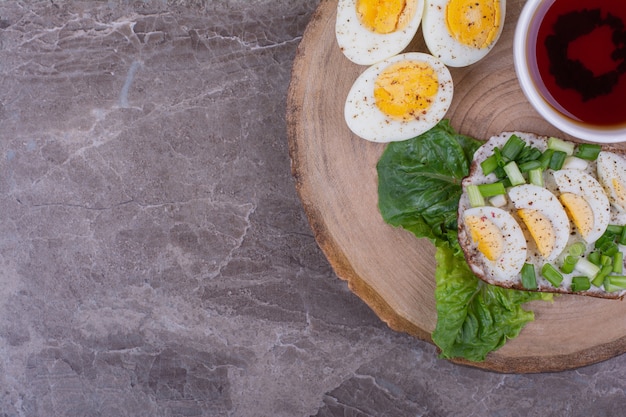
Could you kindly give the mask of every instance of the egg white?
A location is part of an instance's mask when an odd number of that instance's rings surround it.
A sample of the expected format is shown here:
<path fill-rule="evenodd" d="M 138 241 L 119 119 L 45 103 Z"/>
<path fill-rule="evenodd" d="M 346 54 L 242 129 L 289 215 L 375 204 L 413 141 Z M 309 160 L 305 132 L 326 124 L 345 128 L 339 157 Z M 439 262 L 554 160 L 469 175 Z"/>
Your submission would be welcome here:
<path fill-rule="evenodd" d="M 506 9 L 506 0 L 498 0 L 500 4 L 500 22 L 497 34 L 493 41 L 484 48 L 475 48 L 464 44 L 458 41 L 449 33 L 446 21 L 446 7 L 450 0 L 426 0 L 425 8 L 422 19 L 422 30 L 425 42 L 428 49 L 433 55 L 437 57 L 446 65 L 452 67 L 462 67 L 470 65 L 480 60 L 485 57 L 498 41 L 503 29 Z"/>
<path fill-rule="evenodd" d="M 351 61 L 360 65 L 371 65 L 400 53 L 407 47 L 414 37 L 421 23 L 424 7 L 424 0 L 415 0 L 415 14 L 403 29 L 386 34 L 381 34 L 374 32 L 362 25 L 357 14 L 356 0 L 339 0 L 337 10 L 335 29 L 337 44 L 345 56 Z"/>
<path fill-rule="evenodd" d="M 453 91 L 453 83 L 451 75 L 447 67 L 432 55 L 416 52 L 412 52 L 393 56 L 369 67 L 357 78 L 348 94 L 345 104 L 344 111 L 345 120 L 351 131 L 361 138 L 375 142 L 387 142 L 407 140 L 423 133 L 436 125 L 445 115 L 452 101 Z M 389 66 L 402 61 L 427 62 L 437 73 L 439 86 L 437 94 L 433 103 L 419 119 L 405 121 L 392 118 L 381 111 L 375 104 L 374 90 L 375 80 L 382 71 Z"/>
<path fill-rule="evenodd" d="M 530 209 L 537 210 L 551 222 L 556 238 L 554 247 L 552 251 L 545 259 L 546 262 L 551 262 L 555 260 L 567 246 L 571 230 L 569 219 L 563 207 L 555 195 L 546 188 L 531 184 L 524 184 L 509 188 L 508 193 L 509 197 L 516 209 Z"/>
<path fill-rule="evenodd" d="M 565 169 L 552 172 L 560 193 L 572 193 L 582 196 L 589 205 L 593 214 L 593 230 L 587 235 L 585 239 L 588 244 L 592 243 L 602 236 L 610 222 L 611 217 L 609 200 L 602 187 L 598 181 L 590 175 L 581 170 L 573 169 Z"/>
<path fill-rule="evenodd" d="M 626 214 L 626 201 L 620 197 L 616 190 L 613 181 L 616 181 L 626 188 L 626 160 L 621 156 L 611 152 L 602 151 L 599 155 L 597 161 L 597 169 L 598 179 L 608 196 L 610 203 L 622 214 Z"/>
<path fill-rule="evenodd" d="M 490 221 L 500 230 L 504 245 L 502 253 L 500 257 L 493 262 L 479 252 L 482 257 L 486 272 L 491 278 L 501 281 L 506 281 L 519 274 L 525 262 L 527 255 L 527 245 L 525 237 L 519 224 L 515 218 L 507 211 L 501 208 L 486 206 L 480 206 L 465 210 L 463 217 L 473 216 L 484 217 Z"/>

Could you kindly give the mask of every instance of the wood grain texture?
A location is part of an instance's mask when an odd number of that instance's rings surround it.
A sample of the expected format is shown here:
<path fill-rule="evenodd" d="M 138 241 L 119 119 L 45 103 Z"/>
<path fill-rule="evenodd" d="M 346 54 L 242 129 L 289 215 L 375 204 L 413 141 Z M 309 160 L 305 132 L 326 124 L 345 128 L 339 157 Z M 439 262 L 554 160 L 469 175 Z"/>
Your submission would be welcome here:
<path fill-rule="evenodd" d="M 322 0 L 305 33 L 297 53 L 288 95 L 287 116 L 290 153 L 297 190 L 317 241 L 339 277 L 347 281 L 352 291 L 361 298 L 392 328 L 429 341 L 437 320 L 434 295 L 435 249 L 427 240 L 415 238 L 411 233 L 386 225 L 377 209 L 377 182 L 376 165 L 385 145 L 367 142 L 353 135 L 344 124 L 343 111 L 345 98 L 354 80 L 365 68 L 349 62 L 337 47 L 334 32 L 336 0 Z M 536 313 L 536 320 L 525 327 L 520 335 L 480 363 L 456 362 L 493 371 L 525 373 L 556 371 L 575 368 L 607 359 L 626 351 L 626 302 L 577 296 L 560 296 L 552 303 L 534 302 L 527 305 Z M 513 64 L 512 47 L 515 24 L 524 0 L 507 1 L 507 13 L 504 31 L 497 45 L 486 58 L 471 67 L 450 69 L 456 86 L 453 103 L 446 117 L 457 131 L 482 140 L 503 131 L 519 130 L 572 139 L 544 121 L 527 102 L 517 83 Z M 426 51 L 420 30 L 407 50 Z"/>

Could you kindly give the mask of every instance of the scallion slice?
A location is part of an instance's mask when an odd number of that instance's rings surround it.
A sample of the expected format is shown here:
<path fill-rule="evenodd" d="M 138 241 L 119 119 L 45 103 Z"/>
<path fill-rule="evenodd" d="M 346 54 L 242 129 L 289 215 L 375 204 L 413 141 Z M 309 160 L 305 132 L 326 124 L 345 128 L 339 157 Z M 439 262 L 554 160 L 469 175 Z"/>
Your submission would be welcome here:
<path fill-rule="evenodd" d="M 597 275 L 593 278 L 592 283 L 594 286 L 599 287 L 604 283 L 606 276 L 607 278 L 612 271 L 612 265 L 608 264 L 610 265 L 602 265 Z"/>
<path fill-rule="evenodd" d="M 569 255 L 576 257 L 579 257 L 583 255 L 586 249 L 586 247 L 584 243 L 579 241 L 571 245 L 568 250 Z"/>
<path fill-rule="evenodd" d="M 593 280 L 600 271 L 600 267 L 590 261 L 586 258 L 580 258 L 576 264 L 575 270 L 580 274 L 585 276 Z"/>
<path fill-rule="evenodd" d="M 521 172 L 527 172 L 532 170 L 535 169 L 541 168 L 541 162 L 538 160 L 533 160 L 525 162 L 524 162 L 518 165 Z"/>
<path fill-rule="evenodd" d="M 608 225 L 606 230 L 605 233 L 609 233 L 614 235 L 616 236 L 620 236 L 624 231 L 624 226 L 612 224 L 611 224 L 609 225 Z"/>
<path fill-rule="evenodd" d="M 483 184 L 478 185 L 478 189 L 483 197 L 490 197 L 498 195 L 505 194 L 506 192 L 503 182 L 495 182 L 497 183 Z"/>
<path fill-rule="evenodd" d="M 536 276 L 534 266 L 533 264 L 525 263 L 521 270 L 521 276 L 522 286 L 526 289 L 533 290 L 538 288 L 536 280 Z"/>
<path fill-rule="evenodd" d="M 620 251 L 616 252 L 613 257 L 613 263 L 612 261 L 613 268 L 612 272 L 614 273 L 621 274 L 623 271 L 624 254 Z"/>
<path fill-rule="evenodd" d="M 550 162 L 555 151 L 551 149 L 547 149 L 547 150 L 543 152 L 541 156 L 539 157 L 539 161 L 540 161 L 544 170 L 548 168 L 549 168 Z"/>
<path fill-rule="evenodd" d="M 557 150 L 554 150 L 554 151 L 551 158 L 550 157 L 549 167 L 553 170 L 561 170 L 567 155 L 565 152 Z"/>
<path fill-rule="evenodd" d="M 498 159 L 498 155 L 494 154 L 492 155 L 480 163 L 482 171 L 485 176 L 488 175 L 496 170 L 499 166 Z"/>
<path fill-rule="evenodd" d="M 506 171 L 507 176 L 510 181 L 512 186 L 514 186 L 527 183 L 515 161 L 511 161 L 504 167 L 505 173 Z"/>
<path fill-rule="evenodd" d="M 575 145 L 573 142 L 569 142 L 555 137 L 549 137 L 547 147 L 556 151 L 560 151 L 565 153 L 568 155 L 573 155 L 575 149 Z"/>
<path fill-rule="evenodd" d="M 618 239 L 619 244 L 624 245 L 626 245 L 626 227 L 623 227 L 622 233 L 619 236 L 619 241 Z"/>
<path fill-rule="evenodd" d="M 572 278 L 572 283 L 571 285 L 572 291 L 577 292 L 589 290 L 591 286 L 590 280 L 586 277 L 582 276 L 577 276 Z"/>
<path fill-rule="evenodd" d="M 607 292 L 611 292 L 618 291 L 626 289 L 626 276 L 622 275 L 610 275 L 605 278 L 604 283 L 604 288 Z"/>
<path fill-rule="evenodd" d="M 587 257 L 587 258 L 589 262 L 597 266 L 600 266 L 601 260 L 601 255 L 599 251 L 593 251 L 592 253 L 591 251 Z"/>
<path fill-rule="evenodd" d="M 543 171 L 543 170 L 540 166 L 540 168 L 529 170 L 528 175 L 529 183 L 542 187 L 544 186 Z"/>
<path fill-rule="evenodd" d="M 566 256 L 560 268 L 563 273 L 568 274 L 573 272 L 578 261 L 578 258 L 570 255 L 569 255 L 567 256 Z"/>
<path fill-rule="evenodd" d="M 501 152 L 503 157 L 511 161 L 516 159 L 517 157 L 522 151 L 526 145 L 525 141 L 516 135 L 511 135 L 510 137 L 502 148 Z"/>
<path fill-rule="evenodd" d="M 572 291 L 576 292 L 583 291 L 587 291 L 590 287 L 591 289 L 591 281 L 589 281 L 589 278 L 585 277 L 576 277 L 572 278 Z"/>
<path fill-rule="evenodd" d="M 596 160 L 598 156 L 601 151 L 601 146 L 597 144 L 582 143 L 578 145 L 578 146 L 574 155 L 579 158 L 587 160 Z"/>
<path fill-rule="evenodd" d="M 469 200 L 470 206 L 475 207 L 485 206 L 485 200 L 478 186 L 479 185 L 471 184 L 466 187 Z"/>
<path fill-rule="evenodd" d="M 575 156 L 567 156 L 563 164 L 562 169 L 571 169 L 582 170 L 580 171 L 587 169 L 589 162 L 589 161 L 579 158 Z"/>
<path fill-rule="evenodd" d="M 541 270 L 542 276 L 547 280 L 555 287 L 559 286 L 563 280 L 563 276 L 552 264 L 547 263 L 543 265 Z"/>

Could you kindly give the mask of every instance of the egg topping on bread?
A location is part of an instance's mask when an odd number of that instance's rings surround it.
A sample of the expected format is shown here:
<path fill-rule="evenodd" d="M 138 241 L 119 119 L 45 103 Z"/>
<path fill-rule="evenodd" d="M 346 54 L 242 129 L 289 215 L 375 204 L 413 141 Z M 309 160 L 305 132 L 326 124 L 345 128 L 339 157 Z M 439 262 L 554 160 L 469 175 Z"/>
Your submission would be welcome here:
<path fill-rule="evenodd" d="M 472 271 L 479 277 L 489 283 L 509 288 L 589 295 L 606 298 L 622 298 L 626 293 L 626 266 L 624 262 L 626 247 L 626 157 L 619 153 L 596 145 L 583 145 L 521 132 L 508 132 L 491 138 L 475 152 L 470 173 L 462 182 L 463 192 L 459 202 L 458 221 L 459 242 Z M 513 152 L 508 144 L 517 142 L 517 148 Z M 591 155 L 585 150 L 593 148 Z"/>

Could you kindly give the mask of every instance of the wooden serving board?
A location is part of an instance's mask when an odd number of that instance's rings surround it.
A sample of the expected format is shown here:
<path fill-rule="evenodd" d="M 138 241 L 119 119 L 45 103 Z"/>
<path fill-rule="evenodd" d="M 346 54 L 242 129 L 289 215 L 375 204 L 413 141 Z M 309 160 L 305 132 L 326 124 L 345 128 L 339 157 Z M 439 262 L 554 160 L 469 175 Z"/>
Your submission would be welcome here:
<path fill-rule="evenodd" d="M 288 95 L 287 116 L 290 153 L 297 190 L 317 241 L 338 276 L 347 281 L 351 290 L 367 303 L 391 328 L 430 342 L 437 321 L 434 294 L 435 249 L 428 240 L 415 238 L 411 233 L 388 225 L 383 221 L 377 207 L 377 181 L 376 164 L 386 145 L 367 142 L 353 135 L 345 125 L 342 111 L 346 96 L 354 80 L 366 68 L 352 63 L 343 56 L 336 44 L 334 29 L 337 0 L 322 0 L 307 28 L 297 52 Z M 519 336 L 488 356 L 486 362 L 474 363 L 460 360 L 456 362 L 493 371 L 527 373 L 567 370 L 605 360 L 626 352 L 626 302 L 568 295 L 557 297 L 553 303 L 533 302 L 526 306 L 535 312 L 535 321 L 527 325 Z M 481 62 L 465 68 L 451 68 L 455 87 L 453 103 L 446 117 L 457 131 L 484 140 L 502 131 L 518 130 L 571 139 L 545 122 L 526 100 L 518 85 L 513 65 L 512 46 L 516 21 L 524 4 L 524 0 L 508 0 L 504 31 L 495 48 Z M 420 30 L 407 50 L 427 52 Z"/>

